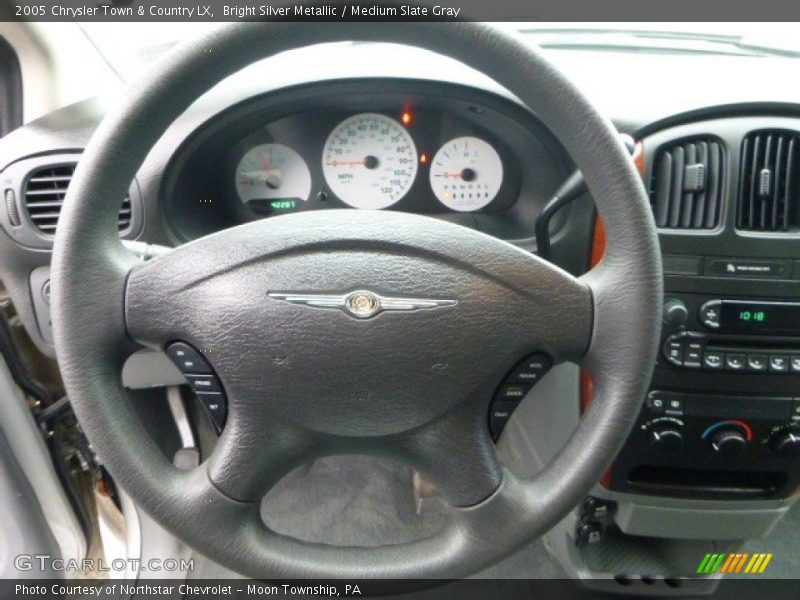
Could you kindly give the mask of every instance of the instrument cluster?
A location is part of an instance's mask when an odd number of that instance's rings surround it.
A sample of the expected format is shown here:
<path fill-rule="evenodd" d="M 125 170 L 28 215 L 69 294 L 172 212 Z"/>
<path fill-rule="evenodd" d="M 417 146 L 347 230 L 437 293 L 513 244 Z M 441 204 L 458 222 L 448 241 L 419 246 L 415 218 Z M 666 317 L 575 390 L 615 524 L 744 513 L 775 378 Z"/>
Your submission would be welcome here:
<path fill-rule="evenodd" d="M 244 222 L 294 212 L 338 208 L 409 211 L 443 218 L 510 239 L 530 238 L 536 211 L 568 171 L 557 146 L 531 116 L 507 100 L 485 93 L 478 103 L 471 89 L 417 82 L 415 91 L 392 90 L 399 82 L 388 82 L 383 86 L 338 83 L 327 94 L 322 87 L 294 91 L 305 98 L 263 98 L 233 109 L 196 132 L 175 155 L 165 199 L 169 221 L 182 238 L 189 239 Z"/>
<path fill-rule="evenodd" d="M 412 189 L 419 171 L 425 170 L 432 194 L 441 204 L 441 209 L 467 213 L 484 209 L 496 198 L 503 182 L 503 161 L 491 143 L 475 136 L 461 136 L 447 141 L 432 155 L 419 151 L 410 131 L 415 116 L 410 110 L 404 110 L 399 121 L 381 113 L 361 113 L 346 118 L 331 131 L 322 147 L 321 157 L 307 157 L 320 160 L 324 184 L 342 202 L 352 208 L 378 210 L 394 206 Z M 313 187 L 311 172 L 305 158 L 289 145 L 274 142 L 255 145 L 246 150 L 236 165 L 235 186 L 240 201 L 259 212 L 284 212 L 301 209 L 311 197 Z"/>

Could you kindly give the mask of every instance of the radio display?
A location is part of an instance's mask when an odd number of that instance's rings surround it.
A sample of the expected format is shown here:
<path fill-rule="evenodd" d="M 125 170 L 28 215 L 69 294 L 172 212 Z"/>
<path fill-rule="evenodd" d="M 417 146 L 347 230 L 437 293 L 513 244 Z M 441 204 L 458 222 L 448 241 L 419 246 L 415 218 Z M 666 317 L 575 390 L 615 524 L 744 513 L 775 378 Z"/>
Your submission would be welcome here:
<path fill-rule="evenodd" d="M 723 300 L 721 310 L 721 330 L 728 332 L 751 333 L 768 333 L 776 335 L 793 335 L 800 334 L 800 303 L 762 302 Z"/>

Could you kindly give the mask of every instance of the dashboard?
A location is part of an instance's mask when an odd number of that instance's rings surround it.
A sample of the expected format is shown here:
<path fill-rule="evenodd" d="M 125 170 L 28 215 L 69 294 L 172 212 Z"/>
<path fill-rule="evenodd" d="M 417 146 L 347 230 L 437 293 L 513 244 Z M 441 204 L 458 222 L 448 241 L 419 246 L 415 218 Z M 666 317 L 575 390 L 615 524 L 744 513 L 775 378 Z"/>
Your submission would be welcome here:
<path fill-rule="evenodd" d="M 167 219 L 180 239 L 188 240 L 248 221 L 293 212 L 342 208 L 415 212 L 449 220 L 507 239 L 531 239 L 536 215 L 570 169 L 570 164 L 547 130 L 530 115 L 511 102 L 465 87 L 418 81 L 362 81 L 303 86 L 271 94 L 234 107 L 204 123 L 174 156 L 163 193 Z"/>
<path fill-rule="evenodd" d="M 621 130 L 641 142 L 640 171 L 659 222 L 666 297 L 661 350 L 648 398 L 644 398 L 638 423 L 592 501 L 617 514 L 616 526 L 625 534 L 671 538 L 690 537 L 701 531 L 710 538 L 759 537 L 776 525 L 796 497 L 800 476 L 800 339 L 795 329 L 781 326 L 782 336 L 758 324 L 780 319 L 790 305 L 795 321 L 800 287 L 800 188 L 775 183 L 800 172 L 800 107 L 797 86 L 784 76 L 796 63 L 779 59 L 706 56 L 604 54 L 601 59 L 587 52 L 559 53 L 559 62 Z M 461 224 L 535 251 L 534 224 L 548 201 L 575 167 L 543 124 L 508 93 L 462 66 L 437 56 L 391 46 L 340 45 L 329 49 L 331 61 L 320 61 L 313 50 L 280 57 L 242 72 L 198 102 L 161 138 L 141 166 L 120 215 L 120 236 L 127 239 L 172 247 L 256 219 L 272 219 L 287 212 L 370 209 L 412 212 Z M 89 100 L 48 115 L 0 140 L 0 179 L 5 196 L 0 208 L 0 276 L 34 342 L 46 355 L 55 356 L 49 329 L 49 262 L 56 219 L 46 202 L 58 203 L 81 152 L 108 109 L 97 100 Z M 587 193 L 556 213 L 550 227 L 553 263 L 577 275 L 603 254 L 591 197 Z M 531 393 L 554 398 L 553 411 L 530 418 L 549 429 L 578 416 L 578 407 L 562 400 L 576 393 L 578 375 L 566 391 L 550 387 L 559 376 L 555 369 Z M 709 309 L 736 305 L 748 328 L 715 327 Z M 513 402 L 494 407 L 489 421 L 513 435 Z M 46 197 L 30 195 L 32 181 L 50 186 L 53 177 L 65 185 Z M 149 370 L 136 387 L 149 387 L 154 377 Z M 585 522 L 604 531 L 591 514 Z M 759 86 L 741 86 L 744 80 L 760 81 Z M 709 84 L 708 73 L 725 73 Z"/>

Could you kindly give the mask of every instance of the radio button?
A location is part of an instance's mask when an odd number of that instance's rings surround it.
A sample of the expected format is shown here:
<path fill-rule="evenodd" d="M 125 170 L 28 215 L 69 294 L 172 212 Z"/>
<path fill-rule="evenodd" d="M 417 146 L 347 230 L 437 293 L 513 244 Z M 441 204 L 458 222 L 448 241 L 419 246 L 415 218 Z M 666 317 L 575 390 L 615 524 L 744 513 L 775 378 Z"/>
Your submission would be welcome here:
<path fill-rule="evenodd" d="M 708 328 L 713 329 L 718 329 L 720 326 L 721 300 L 710 300 L 703 304 L 698 311 L 698 317 L 701 323 Z"/>
<path fill-rule="evenodd" d="M 688 342 L 684 357 L 683 366 L 686 367 L 697 368 L 701 367 L 703 346 L 702 342 Z"/>
<path fill-rule="evenodd" d="M 683 341 L 669 341 L 666 346 L 665 351 L 666 359 L 672 364 L 676 366 L 682 366 L 685 348 Z"/>
<path fill-rule="evenodd" d="M 751 371 L 762 372 L 767 370 L 768 362 L 767 356 L 763 354 L 749 354 L 747 360 L 747 370 Z"/>
<path fill-rule="evenodd" d="M 714 351 L 706 351 L 703 357 L 703 366 L 708 369 L 713 369 L 715 370 L 724 368 L 724 355 L 722 352 Z"/>
<path fill-rule="evenodd" d="M 725 357 L 725 365 L 727 370 L 736 371 L 741 371 L 745 369 L 746 365 L 747 358 L 745 354 L 733 353 L 728 353 Z"/>
<path fill-rule="evenodd" d="M 787 372 L 789 363 L 789 357 L 785 355 L 770 355 L 769 360 L 769 370 L 775 372 Z"/>

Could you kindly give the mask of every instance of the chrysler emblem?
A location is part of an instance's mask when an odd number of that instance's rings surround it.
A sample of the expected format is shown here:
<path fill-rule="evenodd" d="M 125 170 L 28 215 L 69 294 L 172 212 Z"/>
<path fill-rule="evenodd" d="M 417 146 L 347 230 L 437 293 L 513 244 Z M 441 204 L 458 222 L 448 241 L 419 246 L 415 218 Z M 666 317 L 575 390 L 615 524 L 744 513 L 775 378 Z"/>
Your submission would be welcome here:
<path fill-rule="evenodd" d="M 358 290 L 339 295 L 329 294 L 272 292 L 267 295 L 272 298 L 295 304 L 300 304 L 316 308 L 328 308 L 339 309 L 351 316 L 361 319 L 369 319 L 384 311 L 400 311 L 407 312 L 456 305 L 456 300 L 394 297 L 384 297 L 368 290 Z"/>

